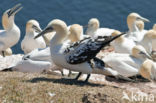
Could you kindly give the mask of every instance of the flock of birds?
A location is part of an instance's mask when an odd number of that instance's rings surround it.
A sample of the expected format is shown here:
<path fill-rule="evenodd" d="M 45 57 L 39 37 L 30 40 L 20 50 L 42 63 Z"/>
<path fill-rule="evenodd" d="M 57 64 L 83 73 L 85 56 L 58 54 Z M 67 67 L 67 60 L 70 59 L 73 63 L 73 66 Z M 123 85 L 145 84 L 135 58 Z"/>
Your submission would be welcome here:
<path fill-rule="evenodd" d="M 149 22 L 149 20 L 143 17 L 136 13 L 130 13 L 127 18 L 127 24 L 129 29 L 127 32 L 123 33 L 117 30 L 108 28 L 100 28 L 100 24 L 98 18 L 91 18 L 89 21 L 87 26 L 82 26 L 78 24 L 67 26 L 65 22 L 61 20 L 57 19 L 50 21 L 48 25 L 42 30 L 37 20 L 29 20 L 26 25 L 26 31 L 25 36 L 21 43 L 21 47 L 25 54 L 21 60 L 11 68 L 6 68 L 2 71 L 9 71 L 32 72 L 38 72 L 40 73 L 51 69 L 54 70 L 60 70 L 63 76 L 63 68 L 67 69 L 71 71 L 76 71 L 80 73 L 74 79 L 78 80 L 81 74 L 87 74 L 86 83 L 89 78 L 91 73 L 98 74 L 102 74 L 108 76 L 112 76 L 123 79 L 130 80 L 130 76 L 140 75 L 147 79 L 152 81 L 156 81 L 156 64 L 154 58 L 156 47 L 156 26 L 155 24 L 151 30 L 144 30 L 144 22 Z M 2 17 L 2 23 L 4 30 L 0 30 L 0 51 L 2 56 L 12 55 L 11 47 L 18 43 L 20 36 L 20 30 L 14 21 L 15 15 L 18 12 L 22 9 L 21 3 L 17 5 L 10 9 L 5 11 Z M 114 52 L 104 56 L 105 57 L 98 57 L 97 54 L 100 55 L 99 53 L 108 45 L 110 45 L 114 48 Z M 86 33 L 83 33 L 83 27 L 87 27 Z"/>

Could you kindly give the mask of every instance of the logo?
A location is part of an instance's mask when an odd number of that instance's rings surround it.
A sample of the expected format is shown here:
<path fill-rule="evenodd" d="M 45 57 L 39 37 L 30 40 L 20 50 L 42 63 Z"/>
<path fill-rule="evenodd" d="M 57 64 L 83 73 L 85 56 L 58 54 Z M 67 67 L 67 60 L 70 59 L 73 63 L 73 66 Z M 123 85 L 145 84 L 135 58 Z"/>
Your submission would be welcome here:
<path fill-rule="evenodd" d="M 124 90 L 123 93 L 123 97 L 121 99 L 123 100 L 134 101 L 132 102 L 137 101 L 144 102 L 142 101 L 149 102 L 154 102 L 154 95 L 152 94 L 147 94 L 143 92 L 139 92 L 141 91 L 135 93 L 131 92 L 129 96 Z"/>

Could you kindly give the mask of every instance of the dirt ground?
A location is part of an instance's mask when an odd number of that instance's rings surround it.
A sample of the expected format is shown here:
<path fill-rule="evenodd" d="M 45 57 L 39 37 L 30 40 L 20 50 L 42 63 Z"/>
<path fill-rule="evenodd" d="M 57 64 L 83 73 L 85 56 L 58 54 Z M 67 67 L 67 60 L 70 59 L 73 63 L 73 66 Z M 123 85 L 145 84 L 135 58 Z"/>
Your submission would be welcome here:
<path fill-rule="evenodd" d="M 67 77 L 61 77 L 60 75 L 44 74 L 21 73 L 19 73 L 21 72 L 0 72 L 0 103 L 132 103 L 134 102 L 130 101 L 126 99 L 122 99 L 123 97 L 123 93 L 129 94 L 127 95 L 130 96 L 132 91 L 138 92 L 136 91 L 136 87 L 143 91 L 143 87 L 146 87 L 145 83 L 118 83 L 114 81 L 110 81 L 102 80 L 104 81 L 99 81 L 101 76 L 97 75 L 92 75 L 91 80 L 90 78 L 89 83 L 84 83 L 83 81 L 83 77 L 78 81 L 73 80 Z M 148 87 L 146 92 L 146 90 L 143 92 L 150 94 L 151 92 L 155 96 L 156 96 L 156 92 L 149 89 L 153 87 Z M 143 100 L 145 101 L 140 103 L 150 103 L 151 102 L 147 101 Z M 136 101 L 133 103 L 139 103 L 141 102 L 140 101 Z M 99 78 L 99 80 L 95 80 L 94 78 Z M 153 101 L 156 101 L 155 97 Z M 132 88 L 133 85 L 135 88 Z M 150 84 L 149 81 L 148 84 Z"/>

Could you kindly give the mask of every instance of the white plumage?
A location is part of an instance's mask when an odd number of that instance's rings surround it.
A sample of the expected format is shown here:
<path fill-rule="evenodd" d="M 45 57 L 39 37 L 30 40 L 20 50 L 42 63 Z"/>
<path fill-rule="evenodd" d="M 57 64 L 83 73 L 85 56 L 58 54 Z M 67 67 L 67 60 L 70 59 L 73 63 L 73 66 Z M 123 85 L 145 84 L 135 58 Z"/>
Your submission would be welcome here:
<path fill-rule="evenodd" d="M 39 39 L 34 39 L 34 38 L 38 33 L 42 31 L 40 28 L 39 23 L 35 20 L 29 20 L 26 25 L 26 33 L 24 38 L 21 43 L 21 47 L 25 54 L 29 53 L 33 50 L 37 48 L 45 48 L 46 46 L 46 44 L 43 38 L 44 37 L 37 38 Z"/>
<path fill-rule="evenodd" d="M 129 39 L 131 39 L 136 42 L 140 42 L 143 38 L 146 32 L 147 31 L 141 30 L 140 32 L 139 27 L 137 24 L 137 21 L 140 20 L 144 22 L 149 22 L 149 20 L 140 16 L 139 14 L 135 13 L 130 13 L 127 18 L 127 23 L 129 30 L 127 33 L 126 37 Z"/>
<path fill-rule="evenodd" d="M 132 50 L 132 48 L 137 44 L 131 39 L 129 39 L 123 36 L 120 36 L 120 37 L 111 42 L 110 45 L 113 46 L 115 52 L 118 53 L 124 53 L 131 54 Z M 114 31 L 112 34 L 112 36 L 115 36 L 120 34 L 122 33 L 118 31 Z"/>
<path fill-rule="evenodd" d="M 15 15 L 16 13 L 22 9 L 21 5 L 19 4 L 17 5 L 12 8 L 5 11 L 2 17 L 2 23 L 4 30 L 0 30 L 0 52 L 4 51 L 8 48 L 12 47 L 13 46 L 19 41 L 20 37 L 20 30 L 17 25 L 16 25 L 14 21 Z"/>
<path fill-rule="evenodd" d="M 88 35 L 92 37 L 93 38 L 97 38 L 99 36 L 109 36 L 113 33 L 111 32 L 114 32 L 114 29 L 106 28 L 99 28 L 100 26 L 99 20 L 97 18 L 93 18 L 89 20 L 88 24 L 87 28 L 88 26 L 86 33 Z"/>
<path fill-rule="evenodd" d="M 136 46 L 132 49 L 132 55 L 128 54 L 122 54 L 114 53 L 110 54 L 102 59 L 106 64 L 114 70 L 118 72 L 121 75 L 127 77 L 133 76 L 139 73 L 139 70 L 141 65 L 147 58 L 151 58 L 150 56 L 142 46 L 138 45 Z"/>

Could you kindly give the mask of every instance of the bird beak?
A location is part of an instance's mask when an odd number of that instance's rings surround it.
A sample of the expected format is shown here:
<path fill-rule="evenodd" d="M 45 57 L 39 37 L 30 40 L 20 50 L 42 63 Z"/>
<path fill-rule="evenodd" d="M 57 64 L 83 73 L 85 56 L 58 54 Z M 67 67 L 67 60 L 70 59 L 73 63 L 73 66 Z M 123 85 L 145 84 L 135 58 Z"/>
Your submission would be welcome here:
<path fill-rule="evenodd" d="M 9 17 L 16 14 L 18 12 L 23 8 L 21 5 L 22 4 L 18 4 L 16 5 L 8 11 L 8 15 Z"/>
<path fill-rule="evenodd" d="M 35 39 L 45 34 L 53 31 L 53 28 L 51 27 L 46 27 L 44 30 L 34 37 L 34 39 Z"/>
<path fill-rule="evenodd" d="M 34 25 L 31 27 L 36 30 L 35 31 L 39 33 L 42 32 L 41 28 Z"/>
<path fill-rule="evenodd" d="M 138 19 L 144 22 L 149 22 L 151 21 L 143 17 L 139 17 Z"/>
<path fill-rule="evenodd" d="M 152 58 L 148 53 L 141 51 L 140 54 L 142 54 L 149 59 L 153 59 Z"/>
<path fill-rule="evenodd" d="M 88 28 L 88 25 L 83 25 L 85 26 L 81 26 L 84 28 Z"/>

